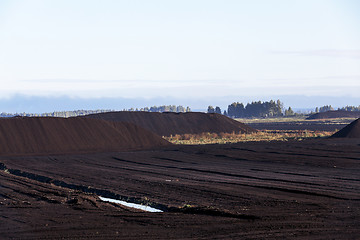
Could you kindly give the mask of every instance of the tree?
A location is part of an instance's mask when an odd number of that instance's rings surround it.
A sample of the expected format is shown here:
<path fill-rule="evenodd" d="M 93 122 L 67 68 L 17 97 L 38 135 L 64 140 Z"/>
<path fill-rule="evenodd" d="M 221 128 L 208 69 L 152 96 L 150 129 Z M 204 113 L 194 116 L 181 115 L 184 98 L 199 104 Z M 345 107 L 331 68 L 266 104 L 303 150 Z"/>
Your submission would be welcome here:
<path fill-rule="evenodd" d="M 228 110 L 227 113 L 229 117 L 241 118 L 244 117 L 276 117 L 283 116 L 283 105 L 280 100 L 275 101 L 271 100 L 272 101 L 266 102 L 257 101 L 249 103 L 244 107 L 244 104 L 237 102 L 235 102 L 228 106 Z"/>
<path fill-rule="evenodd" d="M 208 106 L 207 113 L 215 113 L 215 110 L 213 106 Z"/>
<path fill-rule="evenodd" d="M 360 111 L 360 106 L 356 107 L 357 106 L 345 106 L 347 107 L 338 108 L 338 110 L 345 111 Z"/>
<path fill-rule="evenodd" d="M 290 107 L 286 110 L 285 111 L 285 116 L 291 116 L 295 115 L 294 111 L 290 108 L 292 107 Z"/>
<path fill-rule="evenodd" d="M 150 112 L 158 112 L 158 108 L 156 106 L 152 106 L 151 108 L 150 106 Z"/>
<path fill-rule="evenodd" d="M 325 112 L 334 110 L 332 106 L 330 105 L 326 105 L 324 106 L 319 108 L 319 112 Z"/>
<path fill-rule="evenodd" d="M 228 110 L 227 113 L 229 117 L 239 118 L 244 117 L 245 117 L 245 109 L 243 104 L 238 102 L 235 102 L 228 106 Z"/>
<path fill-rule="evenodd" d="M 282 114 L 282 113 L 284 110 L 284 106 L 282 102 L 278 99 L 277 101 L 277 105 L 276 103 L 278 110 L 278 114 L 279 112 L 281 116 Z"/>
<path fill-rule="evenodd" d="M 177 106 L 176 108 L 176 112 L 185 112 L 185 108 L 184 107 L 180 105 L 181 106 Z"/>
<path fill-rule="evenodd" d="M 220 107 L 216 106 L 215 109 L 215 113 L 221 114 L 221 110 Z"/>

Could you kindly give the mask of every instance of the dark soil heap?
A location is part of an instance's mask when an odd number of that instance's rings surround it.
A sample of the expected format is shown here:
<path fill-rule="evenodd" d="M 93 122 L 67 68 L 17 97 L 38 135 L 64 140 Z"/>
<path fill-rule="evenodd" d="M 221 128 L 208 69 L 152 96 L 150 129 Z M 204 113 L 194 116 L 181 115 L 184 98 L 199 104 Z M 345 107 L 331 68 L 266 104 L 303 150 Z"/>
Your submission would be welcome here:
<path fill-rule="evenodd" d="M 82 118 L 66 118 L 39 117 L 23 118 L 16 117 L 14 118 L 4 118 L 0 119 L 0 155 L 7 155 L 38 154 L 47 154 L 92 152 L 107 151 L 115 151 L 135 149 L 149 148 L 157 146 L 162 146 L 171 144 L 158 136 L 142 128 L 129 123 L 121 123 L 109 122 L 102 120 Z"/>
<path fill-rule="evenodd" d="M 359 118 L 348 125 L 342 129 L 331 136 L 331 137 L 340 138 L 360 138 L 360 118 Z"/>
<path fill-rule="evenodd" d="M 359 118 L 360 116 L 360 112 L 354 111 L 326 111 L 328 112 L 323 112 L 314 114 L 309 116 L 307 119 L 311 120 L 312 119 L 322 119 L 339 118 Z"/>
<path fill-rule="evenodd" d="M 229 118 L 223 115 L 212 113 L 214 114 L 209 114 L 196 112 L 182 113 L 171 113 L 167 112 L 163 113 L 151 112 L 129 112 L 124 111 L 120 112 L 112 112 L 88 115 L 85 117 L 114 121 L 129 122 L 135 124 L 153 132 L 161 136 L 168 136 L 178 134 L 198 134 L 207 132 L 216 133 L 248 133 L 255 132 L 256 130 L 244 124 Z"/>

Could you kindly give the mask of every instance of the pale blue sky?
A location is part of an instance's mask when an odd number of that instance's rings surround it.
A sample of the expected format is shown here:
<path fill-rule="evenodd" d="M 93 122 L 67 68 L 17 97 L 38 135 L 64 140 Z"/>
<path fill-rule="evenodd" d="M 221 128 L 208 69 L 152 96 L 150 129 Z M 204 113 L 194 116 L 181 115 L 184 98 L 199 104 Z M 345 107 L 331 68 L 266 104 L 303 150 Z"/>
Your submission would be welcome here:
<path fill-rule="evenodd" d="M 43 96 L 64 96 L 89 98 L 98 97 L 139 97 L 152 98 L 162 96 L 181 98 L 200 98 L 234 96 L 247 96 L 254 99 L 279 95 L 338 96 L 360 97 L 360 1 L 354 0 L 168 0 L 103 0 L 99 1 L 81 0 L 0 0 L 0 97 L 9 97 L 15 94 Z"/>

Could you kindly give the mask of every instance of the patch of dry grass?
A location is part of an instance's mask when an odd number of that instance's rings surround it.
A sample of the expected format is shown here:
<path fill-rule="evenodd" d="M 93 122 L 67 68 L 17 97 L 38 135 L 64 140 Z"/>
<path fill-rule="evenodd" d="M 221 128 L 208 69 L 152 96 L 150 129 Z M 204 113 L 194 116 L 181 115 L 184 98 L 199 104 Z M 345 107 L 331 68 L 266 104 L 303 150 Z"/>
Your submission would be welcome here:
<path fill-rule="evenodd" d="M 306 116 L 296 116 L 292 117 L 286 117 L 268 118 L 235 118 L 234 120 L 245 123 L 266 123 L 291 122 L 295 122 L 304 121 L 306 118 Z"/>
<path fill-rule="evenodd" d="M 297 130 L 262 130 L 257 132 L 249 134 L 235 133 L 222 133 L 218 134 L 214 133 L 190 134 L 176 135 L 168 137 L 164 137 L 165 139 L 174 144 L 198 145 L 201 144 L 221 144 L 242 142 L 259 141 L 282 141 L 295 140 L 300 141 L 305 139 L 314 138 L 322 138 L 330 136 L 335 132 L 321 131 Z"/>

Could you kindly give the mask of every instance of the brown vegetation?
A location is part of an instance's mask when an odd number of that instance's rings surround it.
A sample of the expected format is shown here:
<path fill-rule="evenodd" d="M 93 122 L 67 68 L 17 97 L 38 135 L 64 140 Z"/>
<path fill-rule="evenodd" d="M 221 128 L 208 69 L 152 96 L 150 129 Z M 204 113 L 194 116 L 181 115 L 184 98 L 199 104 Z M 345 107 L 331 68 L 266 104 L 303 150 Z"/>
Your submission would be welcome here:
<path fill-rule="evenodd" d="M 185 134 L 181 135 L 177 134 L 169 137 L 165 137 L 165 139 L 172 143 L 177 144 L 197 145 L 198 144 L 221 144 L 241 142 L 271 141 L 282 141 L 295 140 L 300 141 L 305 139 L 314 138 L 318 138 L 331 136 L 335 132 L 331 131 L 321 131 L 299 130 L 262 130 L 257 132 L 248 134 L 224 133 L 217 134 L 215 133 L 189 134 Z"/>

